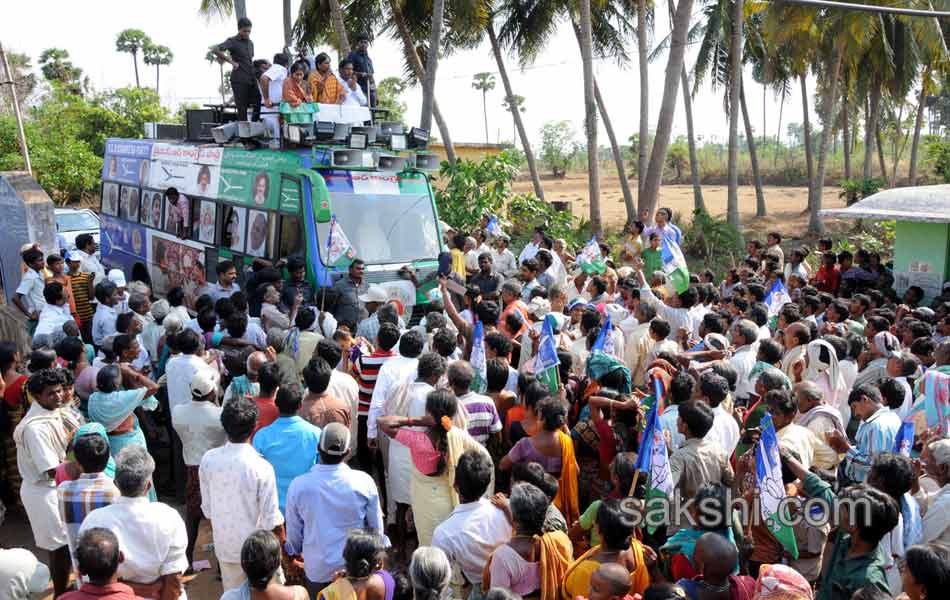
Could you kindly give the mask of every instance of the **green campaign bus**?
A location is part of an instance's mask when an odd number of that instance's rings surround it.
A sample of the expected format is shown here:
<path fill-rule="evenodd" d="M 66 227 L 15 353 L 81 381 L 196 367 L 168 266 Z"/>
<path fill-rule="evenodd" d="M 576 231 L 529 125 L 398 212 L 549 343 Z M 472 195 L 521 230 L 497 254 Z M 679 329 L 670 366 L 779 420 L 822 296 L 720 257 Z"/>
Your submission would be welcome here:
<path fill-rule="evenodd" d="M 408 310 L 428 302 L 428 292 L 435 287 L 434 278 L 418 289 L 397 273 L 406 264 L 418 270 L 420 282 L 436 270 L 438 254 L 444 250 L 436 205 L 427 173 L 404 166 L 404 160 L 388 161 L 400 172 L 380 170 L 378 155 L 364 148 L 353 161 L 353 150 L 318 147 L 278 150 L 133 139 L 108 139 L 106 145 L 102 175 L 100 255 L 106 269 L 119 268 L 132 280 L 147 281 L 155 294 L 163 295 L 176 286 L 182 287 L 190 307 L 208 281 L 216 280 L 215 266 L 222 259 L 237 263 L 241 284 L 248 266 L 257 258 L 275 262 L 295 255 L 306 258 L 308 279 L 317 288 L 331 284 L 346 273 L 347 260 L 329 264 L 330 232 L 342 231 L 358 257 L 366 262 L 365 281 L 380 284 Z M 187 212 L 168 201 L 165 192 L 172 186 L 187 198 Z M 340 168 L 348 160 L 370 168 Z M 187 213 L 188 227 L 181 227 Z"/>

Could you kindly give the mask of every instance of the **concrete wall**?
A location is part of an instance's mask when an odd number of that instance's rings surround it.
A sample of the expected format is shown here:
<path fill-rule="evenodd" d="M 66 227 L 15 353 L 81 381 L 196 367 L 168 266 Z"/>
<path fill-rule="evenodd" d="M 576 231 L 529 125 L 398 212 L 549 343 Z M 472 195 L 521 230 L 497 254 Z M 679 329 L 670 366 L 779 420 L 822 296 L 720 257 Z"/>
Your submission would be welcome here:
<path fill-rule="evenodd" d="M 924 223 L 897 221 L 894 262 L 895 289 L 901 294 L 911 285 L 917 285 L 924 289 L 926 294 L 925 302 L 929 303 L 935 295 L 939 295 L 943 282 L 950 279 L 950 223 Z"/>
<path fill-rule="evenodd" d="M 459 159 L 464 159 L 474 161 L 482 161 L 485 157 L 499 154 L 504 150 L 513 147 L 509 144 L 458 143 L 454 143 L 455 153 Z M 429 145 L 429 150 L 440 156 L 441 160 L 447 159 L 444 146 L 440 142 L 436 142 Z"/>

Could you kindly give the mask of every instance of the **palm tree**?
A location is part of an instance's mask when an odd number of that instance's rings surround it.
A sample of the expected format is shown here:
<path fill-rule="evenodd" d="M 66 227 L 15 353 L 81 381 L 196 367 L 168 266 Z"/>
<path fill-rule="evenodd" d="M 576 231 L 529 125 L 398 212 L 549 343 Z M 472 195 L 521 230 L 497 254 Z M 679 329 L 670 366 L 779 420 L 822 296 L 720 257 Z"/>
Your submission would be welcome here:
<path fill-rule="evenodd" d="M 742 84 L 742 47 L 743 0 L 734 0 L 734 10 L 732 22 L 732 35 L 730 48 L 729 117 L 727 221 L 736 228 L 741 227 L 738 203 L 738 134 L 739 100 Z"/>
<path fill-rule="evenodd" d="M 83 93 L 84 88 L 88 87 L 88 78 L 83 79 L 83 72 L 81 68 L 74 66 L 70 60 L 68 51 L 58 48 L 48 48 L 43 51 L 39 58 L 40 67 L 44 77 L 50 82 L 54 82 L 73 94 L 79 95 Z"/>
<path fill-rule="evenodd" d="M 349 55 L 351 51 L 341 5 L 339 0 L 327 0 L 334 28 L 335 40 L 335 45 L 341 58 Z"/>
<path fill-rule="evenodd" d="M 161 66 L 169 65 L 173 59 L 173 54 L 167 46 L 161 45 L 149 44 L 143 48 L 143 63 L 155 66 L 156 70 L 156 94 L 159 94 L 159 71 Z"/>
<path fill-rule="evenodd" d="M 226 95 L 225 91 L 227 87 L 225 84 L 224 63 L 216 55 L 213 50 L 210 50 L 206 53 L 205 58 L 209 63 L 213 63 L 217 62 L 219 67 L 220 80 L 219 89 L 221 93 L 222 104 L 226 104 Z"/>
<path fill-rule="evenodd" d="M 641 201 L 649 159 L 649 84 L 648 61 L 649 44 L 647 27 L 648 15 L 652 23 L 653 12 L 652 6 L 648 6 L 647 0 L 637 0 L 637 39 L 640 93 L 639 120 L 638 155 L 638 203 Z M 637 207 L 642 210 L 642 206 Z"/>
<path fill-rule="evenodd" d="M 119 33 L 116 40 L 116 51 L 128 53 L 132 55 L 135 74 L 136 87 L 141 88 L 137 61 L 139 52 L 149 45 L 151 42 L 150 38 L 142 31 L 137 29 L 126 29 Z"/>
<path fill-rule="evenodd" d="M 233 14 L 238 20 L 247 17 L 246 4 L 246 0 L 201 0 L 198 12 L 206 17 L 227 17 Z"/>
<path fill-rule="evenodd" d="M 474 75 L 472 85 L 473 89 L 481 91 L 483 96 L 483 112 L 486 144 L 489 144 L 489 134 L 487 116 L 487 92 L 495 88 L 495 79 L 493 74 L 488 72 L 481 72 Z"/>
<path fill-rule="evenodd" d="M 686 42 L 690 27 L 690 22 L 693 0 L 679 0 L 674 14 L 672 31 L 670 37 L 670 50 L 665 75 L 663 96 L 647 173 L 640 204 L 641 211 L 645 209 L 652 213 L 656 206 L 672 130 L 672 124 L 684 62 Z"/>
<path fill-rule="evenodd" d="M 702 191 L 697 153 L 695 140 L 691 98 L 688 77 L 684 64 L 681 69 L 681 76 L 684 104 L 684 108 L 686 116 L 687 129 L 688 151 L 690 165 L 691 179 L 694 196 L 694 210 L 706 211 Z"/>
<path fill-rule="evenodd" d="M 426 57 L 425 72 L 422 82 L 422 105 L 420 121 L 420 127 L 427 130 L 431 129 L 431 124 L 437 72 L 445 7 L 445 0 L 433 0 L 430 28 L 430 36 L 428 42 L 428 53 Z"/>
<path fill-rule="evenodd" d="M 522 146 L 525 153 L 535 194 L 540 200 L 544 201 L 544 193 L 534 155 L 520 113 L 525 111 L 521 104 L 523 104 L 524 98 L 513 93 L 512 88 L 501 52 L 501 48 L 494 27 L 494 23 L 490 21 L 486 26 L 487 32 L 505 92 L 506 96 L 505 102 L 512 114 L 514 125 L 521 140 Z"/>
<path fill-rule="evenodd" d="M 597 110 L 594 89 L 592 29 L 590 0 L 579 0 L 579 25 L 583 72 L 584 95 L 585 101 L 585 125 L 587 141 L 588 178 L 590 219 L 592 231 L 597 235 L 601 235 L 603 230 L 601 219 L 599 190 L 599 173 L 597 131 Z"/>
<path fill-rule="evenodd" d="M 514 115 L 516 113 L 524 113 L 526 109 L 524 106 L 525 98 L 520 95 L 515 95 L 510 98 L 505 98 L 502 102 L 502 107 L 513 115 L 513 128 L 512 133 L 513 135 L 512 139 L 517 140 L 517 126 L 515 122 Z"/>

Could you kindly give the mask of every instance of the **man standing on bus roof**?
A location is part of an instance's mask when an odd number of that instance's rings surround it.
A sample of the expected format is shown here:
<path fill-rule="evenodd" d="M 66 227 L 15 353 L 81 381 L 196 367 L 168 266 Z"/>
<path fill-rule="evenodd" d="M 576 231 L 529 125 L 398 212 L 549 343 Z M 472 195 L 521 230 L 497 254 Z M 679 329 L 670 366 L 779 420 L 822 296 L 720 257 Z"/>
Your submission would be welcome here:
<path fill-rule="evenodd" d="M 216 265 L 217 281 L 210 283 L 201 290 L 201 294 L 207 294 L 216 302 L 222 298 L 229 298 L 234 294 L 240 291 L 240 286 L 236 283 L 237 275 L 237 270 L 235 264 L 229 260 L 225 260 L 220 262 Z"/>
<path fill-rule="evenodd" d="M 260 94 L 253 65 L 254 45 L 250 38 L 252 23 L 246 16 L 238 19 L 238 33 L 212 49 L 213 54 L 221 61 L 229 63 L 232 67 L 230 78 L 233 95 L 237 110 L 239 121 L 247 121 L 248 106 L 253 109 L 252 120 L 257 121 L 260 115 Z"/>
<path fill-rule="evenodd" d="M 168 212 L 171 223 L 168 229 L 183 239 L 189 237 L 191 225 L 190 208 L 190 203 L 188 198 L 173 187 L 168 187 L 165 192 L 165 196 L 170 206 Z"/>
<path fill-rule="evenodd" d="M 260 85 L 262 96 L 262 119 L 266 124 L 273 140 L 280 140 L 279 107 L 281 101 L 283 84 L 288 74 L 289 57 L 283 53 L 274 54 L 272 65 L 260 76 Z"/>
<path fill-rule="evenodd" d="M 334 318 L 340 323 L 345 323 L 354 328 L 367 313 L 359 300 L 359 296 L 366 293 L 370 287 L 363 277 L 365 265 L 364 261 L 357 258 L 349 265 L 348 276 L 339 280 L 332 286 L 337 295 L 337 303 L 333 313 Z"/>
<path fill-rule="evenodd" d="M 370 107 L 376 107 L 376 95 L 374 81 L 373 82 L 374 69 L 372 60 L 368 55 L 368 47 L 370 39 L 369 34 L 363 33 L 358 36 L 356 47 L 349 55 L 346 59 L 353 62 L 353 68 L 359 86 L 368 100 Z"/>

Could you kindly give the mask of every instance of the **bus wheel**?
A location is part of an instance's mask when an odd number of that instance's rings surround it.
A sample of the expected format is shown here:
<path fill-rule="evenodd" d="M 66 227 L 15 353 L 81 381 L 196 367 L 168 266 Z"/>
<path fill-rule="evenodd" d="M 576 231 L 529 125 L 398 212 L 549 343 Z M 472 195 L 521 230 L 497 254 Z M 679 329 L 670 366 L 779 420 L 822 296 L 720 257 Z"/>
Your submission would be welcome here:
<path fill-rule="evenodd" d="M 140 281 L 146 284 L 151 288 L 151 284 L 150 277 L 148 271 L 144 265 L 140 263 L 136 263 L 132 270 L 132 281 Z"/>

